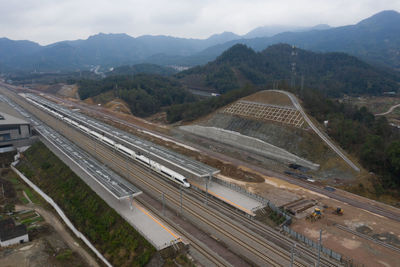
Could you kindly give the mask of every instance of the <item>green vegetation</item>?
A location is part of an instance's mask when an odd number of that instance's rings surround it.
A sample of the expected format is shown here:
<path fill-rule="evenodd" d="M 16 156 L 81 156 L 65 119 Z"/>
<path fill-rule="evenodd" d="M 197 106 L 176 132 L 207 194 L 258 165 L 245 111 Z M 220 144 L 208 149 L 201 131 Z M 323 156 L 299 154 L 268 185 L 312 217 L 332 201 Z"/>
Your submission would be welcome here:
<path fill-rule="evenodd" d="M 285 217 L 278 213 L 272 210 L 271 211 L 269 215 L 269 218 L 278 225 L 282 224 L 286 219 Z"/>
<path fill-rule="evenodd" d="M 18 169 L 23 172 L 26 176 L 46 193 L 54 199 L 73 223 L 95 246 L 114 266 L 143 266 L 148 262 L 155 251 L 154 247 L 148 242 L 131 226 L 111 208 L 60 160 L 45 147 L 42 143 L 38 142 L 33 145 L 24 153 L 24 157 L 18 165 Z"/>
<path fill-rule="evenodd" d="M 33 224 L 33 223 L 43 221 L 43 218 L 39 216 L 37 216 L 37 217 L 25 219 L 25 220 L 20 221 L 20 223 L 28 225 Z"/>
<path fill-rule="evenodd" d="M 69 260 L 71 257 L 73 253 L 71 250 L 67 249 L 56 256 L 56 259 L 62 261 Z"/>
<path fill-rule="evenodd" d="M 181 266 L 193 267 L 195 266 L 191 261 L 191 260 L 187 258 L 187 256 L 183 254 L 179 254 L 176 258 L 176 262 Z"/>
<path fill-rule="evenodd" d="M 29 202 L 25 197 L 23 193 L 25 191 L 26 194 L 34 204 L 41 204 L 45 202 L 41 197 L 32 191 L 30 187 L 26 185 L 23 181 L 19 179 L 17 175 L 10 169 L 4 172 L 4 175 L 2 172 L 2 178 L 4 178 L 0 180 L 0 184 L 3 183 L 5 190 L 9 195 L 8 198 L 11 199 L 18 198 L 14 200 L 13 199 L 12 203 L 15 203 L 16 200 L 18 200 L 24 204 L 28 204 Z"/>
<path fill-rule="evenodd" d="M 364 107 L 359 108 L 348 103 L 344 103 L 324 97 L 321 93 L 315 90 L 308 89 L 303 91 L 297 90 L 308 112 L 320 122 L 327 120 L 329 121 L 327 132 L 340 146 L 350 153 L 357 156 L 360 160 L 364 168 L 379 175 L 380 180 L 375 182 L 374 186 L 377 195 L 382 194 L 385 190 L 392 191 L 396 194 L 396 190 L 400 188 L 400 136 L 397 130 L 390 126 L 385 117 L 376 117 Z"/>
<path fill-rule="evenodd" d="M 89 80 L 81 80 L 79 83 L 79 94 L 83 100 L 112 90 L 114 97 L 119 97 L 127 102 L 133 114 L 139 116 L 145 116 L 153 114 L 161 110 L 161 108 L 176 104 L 195 101 L 195 97 L 189 92 L 184 89 L 180 83 L 169 78 L 155 75 L 139 74 L 140 75 L 128 76 L 112 76 L 99 81 Z"/>
<path fill-rule="evenodd" d="M 300 84 L 303 76 L 305 87 L 314 88 L 329 96 L 339 96 L 343 94 L 380 94 L 386 91 L 397 91 L 400 78 L 398 73 L 374 67 L 352 56 L 342 53 L 316 53 L 296 48 L 295 55 L 291 46 L 284 44 L 273 45 L 258 53 L 242 44 L 237 44 L 223 53 L 214 61 L 200 67 L 193 68 L 177 74 L 177 78 L 187 81 L 193 81 L 189 77 L 201 75 L 204 83 L 221 93 L 239 88 L 244 83 L 248 83 L 265 88 L 271 88 L 274 81 L 285 81 L 289 84 L 293 77 L 296 84 Z M 291 63 L 296 62 L 296 76 L 292 77 Z M 189 86 L 196 87 L 195 83 Z"/>
<path fill-rule="evenodd" d="M 202 100 L 198 102 L 182 104 L 173 106 L 167 109 L 167 120 L 170 122 L 174 122 L 182 120 L 185 121 L 189 121 L 193 120 L 210 113 L 221 107 L 222 107 L 238 99 L 246 96 L 256 92 L 253 86 L 246 86 L 241 89 L 233 90 L 225 94 L 218 97 L 213 97 Z"/>
<path fill-rule="evenodd" d="M 299 85 L 303 77 L 304 87 L 313 88 L 328 96 L 340 96 L 344 94 L 380 94 L 386 91 L 397 91 L 400 74 L 377 68 L 343 53 L 316 53 L 296 48 L 296 55 L 292 54 L 293 50 L 291 46 L 283 44 L 271 46 L 261 52 L 257 52 L 243 45 L 237 44 L 223 53 L 214 61 L 202 66 L 195 67 L 177 74 L 173 77 L 164 77 L 160 75 L 148 74 L 137 74 L 141 71 L 156 72 L 156 69 L 161 74 L 167 69 L 154 65 L 146 64 L 120 67 L 111 72 L 109 77 L 100 80 L 84 79 L 79 81 L 79 94 L 82 99 L 96 97 L 106 102 L 118 97 L 126 101 L 132 113 L 137 116 L 148 116 L 163 110 L 167 110 L 169 122 L 174 122 L 180 120 L 193 120 L 212 111 L 236 98 L 231 95 L 224 96 L 218 99 L 199 100 L 184 88 L 211 90 L 223 94 L 234 91 L 233 95 L 242 95 L 238 92 L 248 91 L 249 87 L 259 90 L 269 88 L 278 81 L 288 84 L 292 81 Z M 297 76 L 292 77 L 291 64 L 295 60 Z"/>
<path fill-rule="evenodd" d="M 174 74 L 178 72 L 174 69 L 170 67 L 161 66 L 153 64 L 138 64 L 134 65 L 130 65 L 122 66 L 118 67 L 111 71 L 105 74 L 108 76 L 115 75 L 134 75 L 146 73 L 147 74 L 155 74 L 165 76 L 169 76 Z"/>
<path fill-rule="evenodd" d="M 275 227 L 281 225 L 284 221 L 285 223 L 286 218 L 280 214 L 268 207 L 265 207 L 263 211 L 259 210 L 255 213 L 257 214 L 256 216 L 257 220 L 261 221 L 261 222 L 266 224 L 272 227 Z"/>

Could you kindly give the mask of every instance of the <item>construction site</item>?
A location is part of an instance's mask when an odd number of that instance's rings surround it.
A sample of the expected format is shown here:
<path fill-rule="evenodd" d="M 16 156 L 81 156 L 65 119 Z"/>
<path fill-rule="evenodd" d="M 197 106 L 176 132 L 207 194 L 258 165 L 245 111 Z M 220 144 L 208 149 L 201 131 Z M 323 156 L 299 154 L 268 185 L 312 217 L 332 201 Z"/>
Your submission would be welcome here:
<path fill-rule="evenodd" d="M 81 112 L 96 118 L 131 133 L 207 164 L 222 171 L 215 178 L 241 188 L 247 192 L 261 196 L 292 217 L 291 229 L 285 232 L 300 242 L 308 242 L 316 245 L 321 235 L 322 244 L 328 249 L 345 258 L 352 259 L 355 266 L 396 266 L 400 251 L 400 224 L 388 218 L 370 212 L 363 208 L 355 207 L 343 201 L 326 196 L 334 191 L 335 195 L 362 201 L 367 205 L 389 209 L 398 212 L 395 208 L 354 195 L 339 189 L 343 185 L 356 181 L 359 176 L 365 174 L 364 170 L 358 172 L 353 169 L 316 134 L 287 95 L 272 91 L 262 91 L 239 100 L 191 124 L 174 126 L 152 123 L 128 114 L 124 114 L 93 104 L 85 104 L 74 99 L 48 98 L 71 108 L 79 108 Z M 325 188 L 327 194 L 316 192 L 314 186 Z M 323 130 L 323 126 L 317 126 Z"/>

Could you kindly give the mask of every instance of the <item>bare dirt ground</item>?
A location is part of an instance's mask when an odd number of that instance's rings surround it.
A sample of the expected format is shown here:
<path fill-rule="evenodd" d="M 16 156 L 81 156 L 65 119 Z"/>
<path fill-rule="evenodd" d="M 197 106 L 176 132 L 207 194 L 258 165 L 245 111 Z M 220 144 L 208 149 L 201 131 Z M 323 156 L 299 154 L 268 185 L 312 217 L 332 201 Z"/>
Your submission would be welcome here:
<path fill-rule="evenodd" d="M 90 255 L 74 241 L 70 234 L 61 223 L 54 215 L 40 207 L 33 204 L 28 204 L 27 206 L 17 205 L 15 210 L 35 209 L 46 221 L 41 223 L 34 229 L 29 231 L 30 238 L 30 242 L 24 244 L 20 244 L 0 249 L 0 266 L 45 266 L 99 266 L 92 256 Z M 86 257 L 85 261 L 82 256 Z"/>
<path fill-rule="evenodd" d="M 30 242 L 0 249 L 0 266 L 72 266 L 99 266 L 95 258 L 85 250 L 73 236 L 57 215 L 53 213 L 50 206 L 42 199 L 32 189 L 22 182 L 12 170 L 8 168 L 0 169 L 0 182 L 2 187 L 6 193 L 1 195 L 0 200 L 0 209 L 2 218 L 12 217 L 17 224 L 23 223 L 27 226 Z M 11 215 L 3 208 L 11 205 Z M 11 162 L 10 158 L 7 165 Z"/>
<path fill-rule="evenodd" d="M 32 208 L 36 211 L 43 217 L 45 221 L 53 227 L 61 237 L 62 239 L 68 246 L 70 248 L 78 254 L 91 266 L 99 266 L 95 259 L 83 248 L 77 243 L 68 231 L 66 227 L 55 215 L 39 206 L 30 204 L 27 206 Z M 26 207 L 20 206 L 16 206 L 17 211 L 19 207 L 23 209 Z"/>
<path fill-rule="evenodd" d="M 257 102 L 267 104 L 277 105 L 286 106 L 293 106 L 292 102 L 291 101 L 287 95 L 277 92 L 265 91 L 261 91 L 243 98 L 241 99 L 248 101 Z"/>
<path fill-rule="evenodd" d="M 60 90 L 56 93 L 62 96 L 74 98 L 79 99 L 78 90 L 78 86 L 74 84 L 75 85 L 62 85 Z"/>
<path fill-rule="evenodd" d="M 308 190 L 273 177 L 263 176 L 265 183 L 248 183 L 235 180 L 231 178 L 219 175 L 219 178 L 242 186 L 246 188 L 250 191 L 261 195 L 273 201 L 278 207 L 296 200 L 303 199 L 315 200 L 317 205 L 308 209 L 302 213 L 298 215 L 299 219 L 295 219 L 291 226 L 293 230 L 304 235 L 310 239 L 317 241 L 319 237 L 319 230 L 323 229 L 323 244 L 348 259 L 354 259 L 354 263 L 366 266 L 397 266 L 400 253 L 384 247 L 364 238 L 359 237 L 343 230 L 335 226 L 337 224 L 343 225 L 351 230 L 366 233 L 371 237 L 375 236 L 381 241 L 400 248 L 400 224 L 386 218 L 346 204 L 332 199 L 325 196 Z M 313 223 L 304 218 L 312 212 L 315 207 L 319 207 L 324 210 L 322 219 Z M 344 215 L 340 216 L 332 213 L 337 207 L 341 207 L 344 211 Z M 358 197 L 345 192 L 341 192 L 348 197 L 358 198 Z M 371 201 L 371 204 L 380 205 L 385 205 Z M 325 210 L 323 206 L 329 206 Z M 368 231 L 363 230 L 366 226 Z M 399 211 L 392 207 L 391 209 Z"/>
<path fill-rule="evenodd" d="M 348 258 L 354 258 L 355 262 L 367 266 L 396 266 L 400 257 L 399 253 L 337 228 L 334 224 L 340 224 L 352 230 L 371 229 L 369 235 L 380 234 L 400 239 L 400 224 L 385 218 L 331 199 L 323 195 L 308 190 L 273 177 L 263 176 L 243 166 L 236 166 L 231 163 L 216 159 L 206 154 L 176 144 L 142 132 L 127 125 L 121 124 L 101 116 L 102 113 L 111 115 L 152 131 L 169 134 L 169 126 L 149 122 L 133 116 L 110 111 L 102 107 L 87 106 L 96 110 L 92 111 L 84 111 L 88 114 L 124 130 L 129 131 L 144 138 L 201 161 L 205 163 L 223 170 L 219 178 L 241 185 L 250 191 L 261 195 L 271 200 L 279 206 L 302 198 L 315 200 L 320 207 L 326 206 L 334 208 L 341 206 L 344 210 L 344 216 L 333 215 L 331 210 L 326 211 L 322 220 L 312 223 L 303 219 L 296 219 L 292 226 L 294 230 L 314 240 L 318 238 L 319 230 L 323 229 L 323 241 L 324 245 Z M 309 208 L 300 218 L 305 216 L 314 208 Z M 256 180 L 245 179 L 245 177 L 257 177 Z M 361 200 L 368 201 L 357 196 L 351 196 Z M 243 173 L 237 175 L 238 170 Z"/>
<path fill-rule="evenodd" d="M 363 232 L 363 228 L 369 229 L 368 236 L 379 235 L 392 235 L 400 240 L 400 225 L 386 218 L 372 214 L 368 212 L 328 198 L 317 197 L 321 208 L 325 205 L 331 208 L 326 209 L 322 219 L 313 223 L 305 219 L 296 220 L 292 225 L 292 229 L 315 241 L 319 239 L 319 230 L 322 229 L 323 231 L 322 241 L 325 246 L 341 254 L 347 258 L 352 259 L 358 264 L 364 264 L 364 266 L 397 266 L 400 253 L 384 247 L 364 238 L 362 238 L 338 228 L 336 224 L 342 225 L 354 231 Z M 341 216 L 333 214 L 333 209 L 340 207 L 344 209 L 344 215 Z"/>
<path fill-rule="evenodd" d="M 128 104 L 124 101 L 120 99 L 115 99 L 109 102 L 104 105 L 105 108 L 108 109 L 113 112 L 127 114 L 131 114 Z"/>

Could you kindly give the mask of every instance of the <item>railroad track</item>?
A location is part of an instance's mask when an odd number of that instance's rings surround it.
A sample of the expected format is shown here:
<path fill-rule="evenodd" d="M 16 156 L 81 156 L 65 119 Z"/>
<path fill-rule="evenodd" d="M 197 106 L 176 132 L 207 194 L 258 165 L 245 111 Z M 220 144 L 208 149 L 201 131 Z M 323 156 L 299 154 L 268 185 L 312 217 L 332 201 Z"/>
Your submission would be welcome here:
<path fill-rule="evenodd" d="M 300 186 L 318 193 L 323 194 L 329 197 L 348 204 L 358 208 L 363 209 L 399 222 L 400 222 L 400 217 L 399 213 L 393 212 L 389 210 L 376 205 L 371 204 L 362 202 L 362 201 L 339 195 L 334 192 L 327 191 L 325 189 L 297 179 L 264 169 L 258 166 L 247 163 L 245 164 L 249 165 L 253 169 L 261 173 L 269 176 L 273 176 L 293 184 Z M 133 124 L 131 123 L 125 122 L 120 119 L 108 114 L 104 114 L 97 109 L 56 97 L 53 97 L 60 101 L 69 103 L 71 105 L 75 105 L 83 109 L 88 110 L 104 117 L 110 120 L 115 121 L 127 126 L 137 128 L 137 129 L 149 131 L 149 130 Z M 240 165 L 244 164 L 244 162 L 212 151 L 206 150 L 206 152 L 215 157 L 224 160 Z M 3 87 L 12 90 L 23 89 L 35 93 L 39 92 L 31 89 L 24 88 L 20 88 L 6 84 L 0 83 Z M 163 134 L 159 134 L 162 136 L 172 140 L 173 142 L 177 141 L 172 138 L 164 136 Z M 194 144 L 190 144 L 197 149 L 202 149 Z"/>
<path fill-rule="evenodd" d="M 195 238 L 190 234 L 183 229 L 172 222 L 172 221 L 165 217 L 162 217 L 162 220 L 168 221 L 167 222 L 171 228 L 181 235 L 185 237 L 185 239 L 189 241 L 191 246 L 210 261 L 212 263 L 216 266 L 224 266 L 228 267 L 233 266 L 213 251 L 210 250 L 207 245 Z M 137 201 L 149 210 L 160 217 L 160 212 L 141 198 L 136 198 L 136 202 Z"/>
<path fill-rule="evenodd" d="M 176 232 L 181 234 L 181 236 L 185 236 L 186 240 L 190 241 L 190 245 L 199 253 L 201 254 L 216 266 L 232 266 L 231 264 L 214 252 L 209 249 L 206 244 L 203 243 L 189 234 L 183 229 L 180 227 L 175 225 L 171 222 L 169 222 L 169 224 Z M 150 210 L 156 214 L 159 213 L 159 212 L 143 200 L 137 199 L 137 201 Z M 166 220 L 165 216 L 162 220 Z M 7 95 L 11 98 L 13 96 Z M 17 103 L 20 104 L 22 103 Z M 39 111 L 42 112 L 44 111 Z"/>
<path fill-rule="evenodd" d="M 311 264 L 317 263 L 317 256 L 314 252 L 303 245 L 299 243 L 293 241 L 291 238 L 279 233 L 267 226 L 253 219 L 250 219 L 239 212 L 238 212 L 220 201 L 214 199 L 210 197 L 208 200 L 209 205 L 216 206 L 218 210 L 223 212 L 226 216 L 237 219 L 238 215 L 246 227 L 250 227 L 258 233 L 273 241 L 275 244 L 279 243 L 283 247 L 289 251 L 295 243 L 296 245 L 296 251 L 302 255 L 302 258 Z M 334 267 L 340 264 L 325 257 L 321 255 L 321 264 L 324 266 L 330 266 Z M 200 192 L 192 190 L 189 194 L 195 194 L 200 197 L 204 198 L 203 194 Z"/>
<path fill-rule="evenodd" d="M 268 266 L 282 266 L 282 259 L 290 262 L 290 256 L 272 245 L 268 244 L 268 241 L 255 237 L 212 210 L 206 208 L 203 204 L 193 200 L 185 194 L 183 196 L 183 212 L 193 216 L 197 221 L 206 224 L 225 236 L 252 254 L 263 260 L 263 264 L 268 264 Z M 148 188 L 147 192 L 151 191 L 157 195 L 165 194 L 165 198 L 169 205 L 173 204 L 177 209 L 180 205 L 179 194 L 179 189 L 165 181 L 160 184 L 160 179 L 165 179 L 155 172 L 150 174 L 148 170 L 143 169 L 135 164 L 128 164 L 117 158 L 115 154 L 107 154 L 108 148 L 101 143 L 102 149 L 96 148 L 85 142 L 86 149 L 97 149 L 97 154 L 101 153 L 101 157 L 105 158 L 107 162 L 114 164 L 120 168 L 119 173 L 129 174 L 127 179 L 135 177 L 135 184 L 139 179 Z M 243 236 L 259 245 L 262 248 L 257 248 L 242 240 Z M 205 218 L 201 213 L 206 214 L 210 217 L 216 219 L 216 222 Z M 278 255 L 281 258 L 277 260 L 271 256 L 271 252 Z M 308 266 L 296 262 L 294 266 Z M 238 233 L 242 234 L 242 238 L 237 237 Z M 140 178 L 139 174 L 145 178 Z"/>
<path fill-rule="evenodd" d="M 290 260 L 290 254 L 271 244 L 268 244 L 268 241 L 260 238 L 242 228 L 216 212 L 204 207 L 203 204 L 196 201 L 184 195 L 185 204 L 183 207 L 184 212 L 189 214 L 194 217 L 199 221 L 213 228 L 213 229 L 238 245 L 249 254 L 258 257 L 257 264 L 272 266 L 279 266 L 286 265 Z M 145 171 L 130 162 L 124 162 L 123 157 L 119 156 L 119 160 L 117 154 L 110 156 L 110 149 L 105 147 L 101 144 L 89 145 L 87 139 L 85 143 L 86 150 L 97 151 L 97 157 L 101 154 L 102 160 L 111 165 L 118 167 L 120 173 L 129 174 L 130 181 L 135 176 L 135 183 L 139 179 L 143 184 L 147 186 L 147 191 L 155 192 L 159 194 L 167 192 L 166 197 L 167 201 L 179 208 L 179 201 L 177 198 L 179 195 L 179 189 L 165 182 L 164 178 L 156 177 L 153 176 L 159 176 L 155 173 L 150 174 L 147 170 Z M 42 113 L 40 117 L 43 121 L 43 113 L 48 116 L 44 121 L 49 121 L 49 118 L 56 119 L 36 108 L 27 108 L 31 113 L 38 114 Z M 71 128 L 60 121 L 56 122 L 52 121 L 53 127 L 60 128 Z M 297 266 L 308 266 L 301 261 L 297 260 L 294 265 Z M 77 138 L 76 142 L 82 147 L 82 141 L 85 138 Z M 200 213 L 206 214 L 208 219 L 204 218 Z M 138 173 L 140 173 L 143 178 L 138 178 Z M 26 107 L 27 103 L 22 103 L 22 106 Z M 18 100 L 19 104 L 21 105 L 22 100 Z M 239 233 L 242 237 L 237 237 Z M 62 134 L 66 135 L 66 131 Z M 76 135 L 77 131 L 74 129 Z M 104 147 L 101 149 L 98 147 Z"/>

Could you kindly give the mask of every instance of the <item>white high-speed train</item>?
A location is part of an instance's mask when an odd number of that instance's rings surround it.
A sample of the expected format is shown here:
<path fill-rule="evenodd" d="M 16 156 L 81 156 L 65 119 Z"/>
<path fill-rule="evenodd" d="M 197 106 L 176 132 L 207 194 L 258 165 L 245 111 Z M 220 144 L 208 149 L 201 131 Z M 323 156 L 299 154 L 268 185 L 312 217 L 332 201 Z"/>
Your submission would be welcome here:
<path fill-rule="evenodd" d="M 120 144 L 109 138 L 77 122 L 76 121 L 61 114 L 55 110 L 39 103 L 35 101 L 28 97 L 25 97 L 28 101 L 39 107 L 44 110 L 80 130 L 104 143 L 109 146 L 113 147 L 122 154 L 131 158 L 148 167 L 184 187 L 189 188 L 190 184 L 184 176 L 155 161 L 150 159 L 139 152 L 139 154 L 124 145 Z"/>

